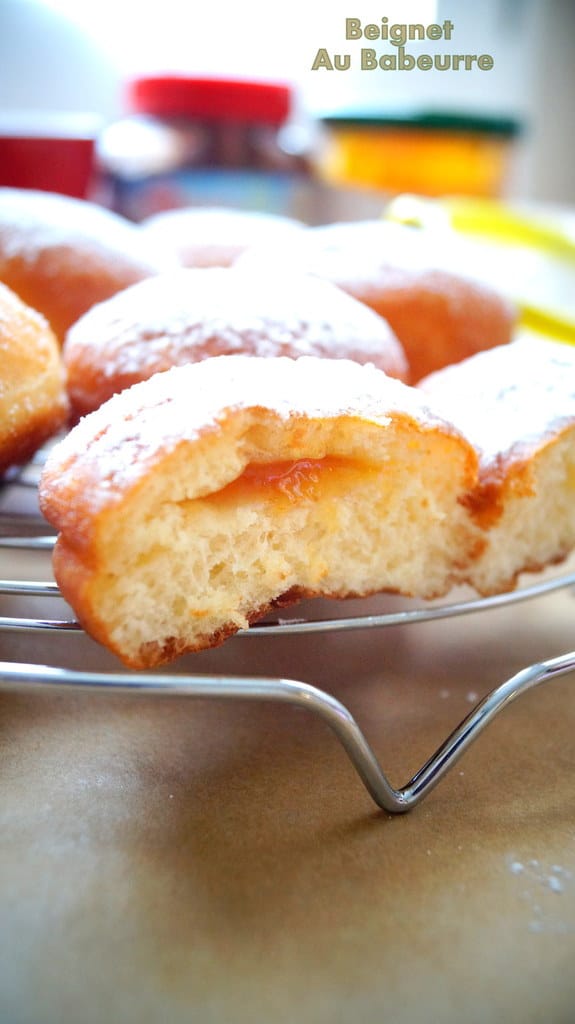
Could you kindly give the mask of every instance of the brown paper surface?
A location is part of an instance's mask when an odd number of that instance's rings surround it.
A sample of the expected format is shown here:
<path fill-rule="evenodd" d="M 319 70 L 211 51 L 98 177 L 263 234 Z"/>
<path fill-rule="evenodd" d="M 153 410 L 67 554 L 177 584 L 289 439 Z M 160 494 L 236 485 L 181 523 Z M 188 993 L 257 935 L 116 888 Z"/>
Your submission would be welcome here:
<path fill-rule="evenodd" d="M 423 804 L 405 817 L 391 817 L 376 808 L 329 729 L 306 712 L 279 705 L 87 694 L 5 693 L 0 695 L 1 774 L 0 779 L 0 1019 L 10 1024 L 96 1024 L 103 1020 L 131 1022 L 382 1022 L 571 1022 L 575 1016 L 575 678 L 567 675 L 526 694 L 501 714 Z M 279 639 L 234 638 L 219 650 L 181 659 L 170 672 L 265 674 L 301 679 L 329 690 L 353 711 L 394 785 L 404 783 L 481 696 L 520 667 L 575 648 L 575 599 L 570 590 L 519 605 L 455 620 L 368 632 Z M 0 659 L 115 671 L 118 663 L 83 635 L 0 634 Z M 2 598 L 0 614 L 62 615 L 61 604 Z M 337 606 L 339 614 L 397 606 L 390 598 Z M 11 554 L 10 570 L 30 574 L 27 558 Z M 33 559 L 36 579 L 49 572 L 44 556 Z M 302 610 L 315 616 L 326 608 L 318 603 Z"/>

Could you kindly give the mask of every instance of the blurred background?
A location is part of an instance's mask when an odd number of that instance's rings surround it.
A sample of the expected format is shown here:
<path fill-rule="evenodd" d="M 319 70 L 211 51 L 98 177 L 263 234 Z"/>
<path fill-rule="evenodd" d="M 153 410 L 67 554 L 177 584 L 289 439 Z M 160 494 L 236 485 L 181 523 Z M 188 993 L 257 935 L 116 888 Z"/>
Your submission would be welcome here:
<path fill-rule="evenodd" d="M 138 0 L 0 0 L 0 129 L 5 137 L 45 134 L 50 123 L 54 134 L 83 135 L 97 139 L 99 159 L 112 174 L 123 173 L 130 154 L 142 149 L 142 135 L 134 135 L 125 83 L 136 76 L 167 72 L 196 76 L 218 76 L 287 83 L 292 88 L 289 129 L 282 137 L 288 151 L 310 157 L 309 172 L 337 184 L 395 191 L 418 190 L 418 182 L 402 178 L 406 163 L 404 151 L 377 150 L 379 138 L 387 138 L 395 122 L 404 134 L 411 126 L 414 139 L 457 135 L 450 160 L 469 159 L 460 149 L 461 140 L 475 135 L 496 144 L 490 155 L 476 151 L 472 159 L 494 161 L 496 149 L 506 151 L 492 187 L 469 184 L 469 190 L 516 199 L 567 205 L 574 202 L 575 90 L 575 3 L 570 0 L 390 0 L 384 4 L 366 0 L 333 0 L 321 4 L 300 0 L 277 6 L 263 0 L 245 0 L 241 3 L 167 0 L 145 4 Z M 360 46 L 374 47 L 378 54 L 395 49 L 384 41 L 345 41 L 345 19 L 352 16 L 378 25 L 384 15 L 390 23 L 453 23 L 452 40 L 407 42 L 409 53 L 490 54 L 495 62 L 491 71 L 363 71 L 358 68 Z M 351 67 L 346 71 L 310 70 L 320 47 L 332 55 L 351 53 Z M 390 184 L 381 165 L 393 161 L 400 176 Z M 447 173 L 444 191 L 466 191 L 466 185 L 451 181 Z M 6 185 L 7 157 L 0 159 L 1 183 Z M 357 143 L 357 130 L 364 133 L 355 156 L 345 148 Z M 442 180 L 430 187 L 432 195 L 442 191 Z M 419 162 L 418 149 L 411 149 L 411 164 Z M 423 124 L 428 115 L 441 119 L 433 125 Z"/>

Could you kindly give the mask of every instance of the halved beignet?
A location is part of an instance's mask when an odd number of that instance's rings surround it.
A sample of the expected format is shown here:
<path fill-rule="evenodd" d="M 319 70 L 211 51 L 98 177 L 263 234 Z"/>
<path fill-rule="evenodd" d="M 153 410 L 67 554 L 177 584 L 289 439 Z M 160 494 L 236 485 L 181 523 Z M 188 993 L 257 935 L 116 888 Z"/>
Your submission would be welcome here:
<path fill-rule="evenodd" d="M 185 652 L 215 645 L 264 614 L 274 602 L 288 603 L 304 595 L 344 597 L 386 590 L 427 597 L 445 594 L 459 566 L 470 558 L 479 540 L 462 502 L 476 479 L 477 454 L 456 430 L 429 410 L 423 396 L 376 369 L 348 361 L 230 356 L 172 369 L 121 393 L 82 421 L 54 451 L 41 478 L 40 499 L 43 512 L 60 532 L 53 561 L 57 582 L 87 631 L 132 667 L 154 666 Z"/>
<path fill-rule="evenodd" d="M 432 402 L 463 431 L 479 452 L 479 482 L 470 499 L 469 509 L 485 534 L 486 545 L 480 557 L 469 566 L 463 577 L 481 593 L 488 594 L 511 589 L 522 571 L 534 571 L 566 557 L 575 545 L 575 350 L 571 346 L 535 338 L 528 338 L 482 353 L 428 377 L 419 385 Z"/>

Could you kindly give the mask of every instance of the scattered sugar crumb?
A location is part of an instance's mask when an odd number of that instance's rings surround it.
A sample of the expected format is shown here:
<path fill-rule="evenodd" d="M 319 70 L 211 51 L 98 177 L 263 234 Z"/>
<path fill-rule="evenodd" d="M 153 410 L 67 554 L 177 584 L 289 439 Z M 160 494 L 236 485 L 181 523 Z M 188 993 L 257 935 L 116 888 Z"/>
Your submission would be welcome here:
<path fill-rule="evenodd" d="M 466 696 L 466 700 L 470 703 L 475 703 L 478 699 L 478 694 L 474 691 L 469 691 Z"/>
<path fill-rule="evenodd" d="M 445 699 L 449 698 L 451 692 L 447 689 L 441 689 L 439 692 L 439 696 L 441 699 Z"/>
<path fill-rule="evenodd" d="M 564 891 L 564 886 L 562 882 L 558 878 L 553 875 L 548 877 L 548 887 L 554 892 L 559 893 Z"/>
<path fill-rule="evenodd" d="M 572 879 L 572 872 L 560 865 L 555 864 L 550 868 L 553 873 L 561 875 L 568 879 Z"/>
<path fill-rule="evenodd" d="M 531 919 L 528 924 L 529 931 L 533 933 L 558 934 L 575 934 L 575 919 L 570 902 L 566 908 L 555 897 L 568 889 L 573 878 L 573 872 L 559 864 L 546 865 L 534 857 L 524 862 L 516 858 L 507 857 L 507 868 L 514 876 L 521 876 L 522 886 L 518 894 L 519 898 L 528 906 Z M 559 916 L 562 910 L 564 915 Z"/>

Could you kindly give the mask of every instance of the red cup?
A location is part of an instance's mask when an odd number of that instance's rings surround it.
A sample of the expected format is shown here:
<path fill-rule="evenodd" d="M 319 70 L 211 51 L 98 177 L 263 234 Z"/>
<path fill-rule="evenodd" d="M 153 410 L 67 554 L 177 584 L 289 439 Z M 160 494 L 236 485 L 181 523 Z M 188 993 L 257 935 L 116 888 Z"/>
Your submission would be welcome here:
<path fill-rule="evenodd" d="M 0 186 L 56 192 L 79 198 L 86 198 L 90 192 L 94 168 L 94 152 L 97 129 L 94 119 L 78 118 L 72 116 L 36 115 L 31 119 L 29 115 L 12 114 L 8 117 L 0 117 Z"/>

